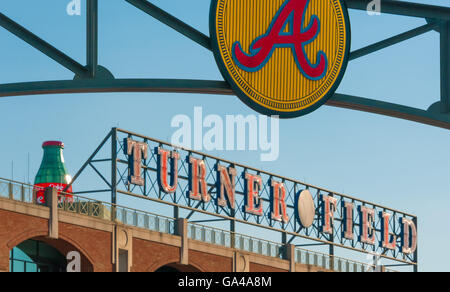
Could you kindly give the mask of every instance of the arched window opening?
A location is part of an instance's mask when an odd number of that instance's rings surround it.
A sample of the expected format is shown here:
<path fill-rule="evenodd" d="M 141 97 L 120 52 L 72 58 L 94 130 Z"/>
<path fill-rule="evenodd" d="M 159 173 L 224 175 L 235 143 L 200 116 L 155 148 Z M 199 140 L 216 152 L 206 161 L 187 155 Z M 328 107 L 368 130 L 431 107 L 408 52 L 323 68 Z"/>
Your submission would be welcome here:
<path fill-rule="evenodd" d="M 161 267 L 157 270 L 154 272 L 180 272 L 179 270 L 173 267 L 169 266 L 163 266 Z"/>
<path fill-rule="evenodd" d="M 191 265 L 183 265 L 175 263 L 171 263 L 173 264 L 169 264 L 162 266 L 155 271 L 156 272 L 180 272 L 184 273 L 185 272 L 199 272 L 201 271 L 197 268 Z"/>
<path fill-rule="evenodd" d="M 57 250 L 53 247 L 43 242 L 35 240 L 26 240 L 12 249 L 10 252 L 10 272 L 65 272 L 66 270 L 67 262 L 64 256 Z"/>

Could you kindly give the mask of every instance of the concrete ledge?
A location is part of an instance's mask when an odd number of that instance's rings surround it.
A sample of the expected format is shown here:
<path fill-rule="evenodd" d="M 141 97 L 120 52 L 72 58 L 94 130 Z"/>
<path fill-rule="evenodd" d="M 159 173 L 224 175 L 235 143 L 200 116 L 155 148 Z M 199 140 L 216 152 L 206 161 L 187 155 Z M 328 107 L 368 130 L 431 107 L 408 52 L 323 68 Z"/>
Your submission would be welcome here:
<path fill-rule="evenodd" d="M 226 247 L 211 244 L 203 242 L 190 239 L 189 240 L 188 244 L 190 250 L 193 250 L 211 254 L 230 258 L 233 258 L 236 250 Z"/>
<path fill-rule="evenodd" d="M 84 227 L 103 231 L 112 233 L 115 225 L 117 225 L 113 222 L 108 220 L 100 219 L 88 216 L 61 210 L 58 210 L 59 214 L 59 222 L 75 225 Z"/>
<path fill-rule="evenodd" d="M 173 235 L 159 232 L 150 230 L 143 229 L 135 227 L 129 227 L 129 229 L 133 230 L 133 237 L 139 239 L 156 242 L 165 244 L 177 247 L 181 247 L 181 238 L 178 236 Z"/>
<path fill-rule="evenodd" d="M 17 213 L 19 213 L 27 215 L 46 219 L 49 219 L 49 208 L 44 206 L 40 206 L 33 204 L 16 201 L 5 198 L 0 198 L 0 209 Z"/>

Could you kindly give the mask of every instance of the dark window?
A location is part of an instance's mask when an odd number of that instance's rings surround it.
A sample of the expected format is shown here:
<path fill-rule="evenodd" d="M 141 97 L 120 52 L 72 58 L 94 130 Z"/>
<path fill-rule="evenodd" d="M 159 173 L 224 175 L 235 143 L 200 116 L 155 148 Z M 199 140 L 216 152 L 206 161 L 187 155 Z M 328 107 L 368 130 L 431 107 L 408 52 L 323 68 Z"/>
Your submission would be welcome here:
<path fill-rule="evenodd" d="M 178 272 L 180 271 L 175 268 L 168 266 L 164 266 L 155 271 L 158 272 Z"/>
<path fill-rule="evenodd" d="M 10 272 L 65 272 L 67 264 L 65 257 L 57 250 L 49 245 L 43 242 L 32 240 L 28 240 L 13 248 L 10 252 Z"/>
<path fill-rule="evenodd" d="M 128 272 L 128 251 L 119 249 L 119 272 Z"/>

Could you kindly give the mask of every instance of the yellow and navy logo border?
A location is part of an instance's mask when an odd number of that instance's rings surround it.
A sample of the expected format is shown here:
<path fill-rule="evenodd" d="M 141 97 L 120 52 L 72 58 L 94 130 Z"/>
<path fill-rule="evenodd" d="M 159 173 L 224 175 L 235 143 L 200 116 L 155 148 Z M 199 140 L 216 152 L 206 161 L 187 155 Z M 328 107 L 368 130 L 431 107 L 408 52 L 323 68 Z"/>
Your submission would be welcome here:
<path fill-rule="evenodd" d="M 329 80 L 317 91 L 320 96 L 312 96 L 294 103 L 288 103 L 278 102 L 276 97 L 265 99 L 260 97 L 249 89 L 249 86 L 242 82 L 235 70 L 240 67 L 235 58 L 229 54 L 223 53 L 227 49 L 223 39 L 219 39 L 219 35 L 224 29 L 223 10 L 229 0 L 212 0 L 210 14 L 210 32 L 213 52 L 218 66 L 223 77 L 230 85 L 235 94 L 247 105 L 254 110 L 265 115 L 277 115 L 281 118 L 293 118 L 305 115 L 314 111 L 327 102 L 334 94 L 340 84 L 345 73 L 349 58 L 351 43 L 351 34 L 349 17 L 347 8 L 343 0 L 329 0 L 331 5 L 341 5 L 342 16 L 345 26 L 345 35 L 338 35 L 339 46 L 343 52 L 338 57 L 342 59 L 338 68 L 332 67 L 330 73 L 334 81 L 331 85 Z M 284 5 L 289 1 L 286 0 Z"/>

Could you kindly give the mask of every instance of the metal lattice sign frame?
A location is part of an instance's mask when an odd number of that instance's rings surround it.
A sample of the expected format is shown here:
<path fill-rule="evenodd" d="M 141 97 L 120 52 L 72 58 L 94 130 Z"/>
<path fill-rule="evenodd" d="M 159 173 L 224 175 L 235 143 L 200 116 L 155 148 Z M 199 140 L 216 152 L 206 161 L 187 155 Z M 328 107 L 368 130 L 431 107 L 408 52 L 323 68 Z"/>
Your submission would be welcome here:
<path fill-rule="evenodd" d="M 329 246 L 331 256 L 335 247 L 365 253 L 376 254 L 383 258 L 397 262 L 401 265 L 408 265 L 417 270 L 418 257 L 417 244 L 417 217 L 413 215 L 374 203 L 369 202 L 265 171 L 195 151 L 177 147 L 165 142 L 124 130 L 113 128 L 75 176 L 72 183 L 76 181 L 87 168 L 92 168 L 108 188 L 82 191 L 77 194 L 110 193 L 112 205 L 117 203 L 118 196 L 137 198 L 172 207 L 174 218 L 180 218 L 180 210 L 185 210 L 188 221 L 195 214 L 211 218 L 202 222 L 229 221 L 230 232 L 234 232 L 237 223 L 280 233 L 284 244 L 295 243 L 297 239 L 303 239 Z M 210 196 L 208 200 L 192 197 L 194 169 L 199 166 L 192 163 L 192 159 L 204 162 L 203 178 L 207 188 L 203 191 L 199 188 L 200 195 L 204 192 Z M 177 161 L 176 169 L 177 179 L 168 180 L 166 184 L 171 185 L 172 190 L 161 186 L 161 172 L 173 178 L 174 163 L 161 170 L 161 150 L 171 153 L 176 153 Z M 221 191 L 222 184 L 219 170 L 220 166 L 226 169 L 234 169 L 234 196 L 232 203 L 228 192 Z M 304 194 L 310 194 L 313 204 L 311 222 L 306 224 L 299 214 L 308 213 L 308 208 L 299 207 L 300 197 Z M 249 194 L 247 175 L 261 178 L 255 201 Z M 274 200 L 274 186 L 276 181 L 284 187 L 283 199 Z M 99 158 L 99 153 L 105 149 L 112 154 L 110 158 Z M 135 150 L 139 144 L 139 158 L 135 159 L 137 152 L 128 151 L 132 142 Z M 98 163 L 107 164 L 108 171 L 99 171 Z M 278 208 L 279 219 L 274 219 L 274 207 Z M 254 205 L 252 210 L 248 211 L 249 197 Z M 219 203 L 220 198 L 228 199 L 227 204 Z M 254 212 L 257 206 L 261 205 L 261 213 Z M 167 162 L 175 160 L 168 155 Z M 286 214 L 286 220 L 281 219 Z"/>

